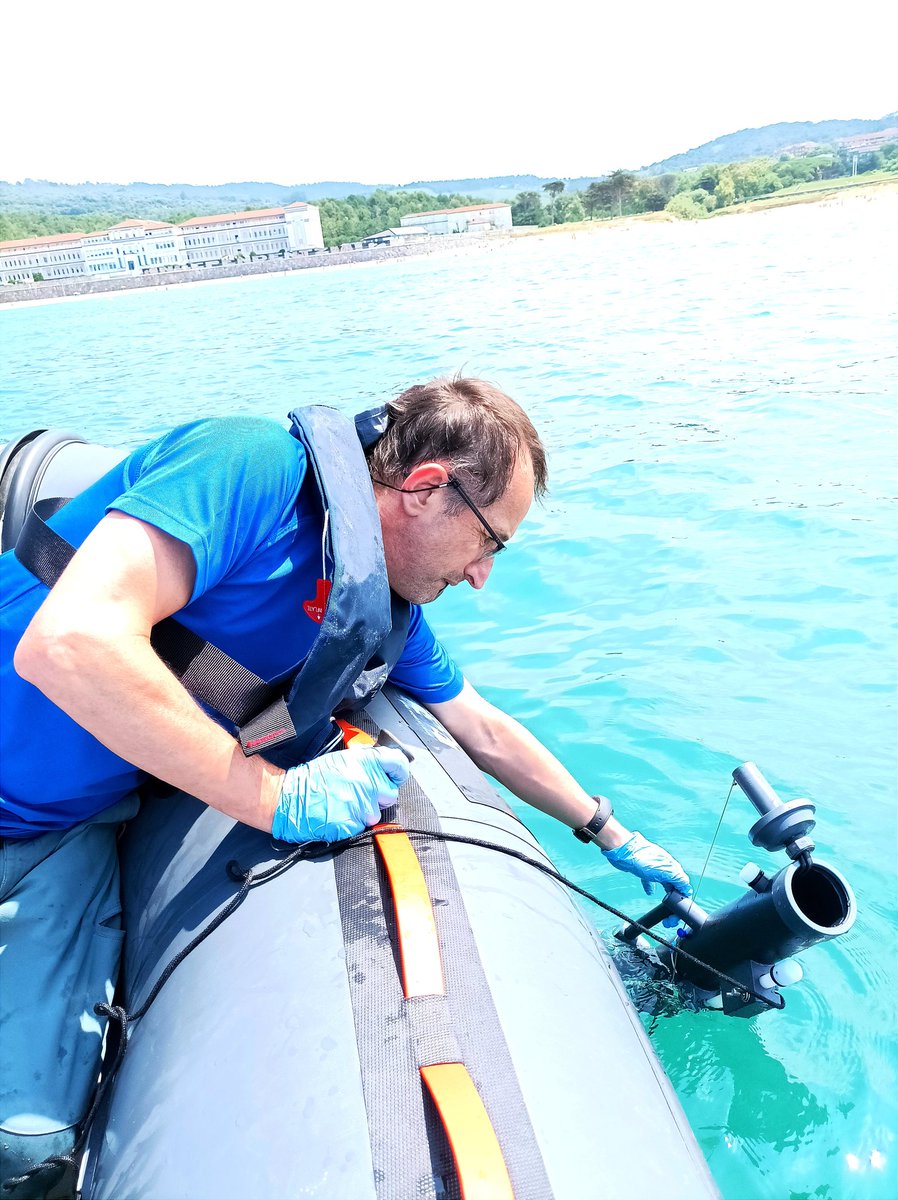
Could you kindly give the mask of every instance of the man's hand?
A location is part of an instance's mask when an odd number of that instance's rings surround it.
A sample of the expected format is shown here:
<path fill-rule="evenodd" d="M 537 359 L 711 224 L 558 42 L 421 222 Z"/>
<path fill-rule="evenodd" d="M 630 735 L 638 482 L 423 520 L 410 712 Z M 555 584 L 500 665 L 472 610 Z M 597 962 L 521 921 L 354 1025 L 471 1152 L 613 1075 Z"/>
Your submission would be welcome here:
<path fill-rule="evenodd" d="M 399 750 L 366 747 L 332 753 L 289 769 L 284 775 L 279 801 L 273 817 L 272 834 L 276 839 L 291 842 L 335 842 L 359 833 L 380 821 L 382 809 L 395 804 L 400 786 L 408 779 L 409 771 L 406 756 Z"/>
<path fill-rule="evenodd" d="M 641 880 L 646 894 L 651 895 L 654 883 L 661 883 L 666 891 L 675 890 L 685 896 L 691 895 L 693 890 L 686 873 L 680 863 L 661 847 L 648 841 L 639 832 L 635 832 L 621 846 L 601 851 L 607 860 L 617 869 L 635 875 Z"/>

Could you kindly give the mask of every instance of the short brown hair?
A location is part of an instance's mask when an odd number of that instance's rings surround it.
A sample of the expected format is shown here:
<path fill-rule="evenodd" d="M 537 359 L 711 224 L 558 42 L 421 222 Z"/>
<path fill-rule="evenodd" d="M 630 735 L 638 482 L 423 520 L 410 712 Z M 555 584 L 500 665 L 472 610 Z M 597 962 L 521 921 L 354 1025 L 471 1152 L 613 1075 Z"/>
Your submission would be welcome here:
<path fill-rule="evenodd" d="M 436 460 L 449 461 L 453 473 L 483 506 L 489 506 L 501 498 L 509 486 L 520 453 L 527 452 L 533 467 L 535 497 L 543 497 L 547 486 L 546 452 L 528 416 L 516 402 L 490 382 L 459 376 L 453 378 L 443 377 L 409 388 L 388 403 L 389 425 L 371 451 L 369 463 L 373 477 L 396 483 L 420 463 Z"/>

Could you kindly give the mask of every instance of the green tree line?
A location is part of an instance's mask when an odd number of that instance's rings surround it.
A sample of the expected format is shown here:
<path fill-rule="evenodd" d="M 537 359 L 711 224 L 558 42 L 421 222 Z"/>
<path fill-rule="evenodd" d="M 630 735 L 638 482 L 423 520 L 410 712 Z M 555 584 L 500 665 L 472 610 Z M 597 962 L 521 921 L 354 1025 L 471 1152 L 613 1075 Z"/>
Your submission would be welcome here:
<path fill-rule="evenodd" d="M 712 164 L 704 167 L 646 177 L 619 169 L 590 183 L 582 192 L 565 193 L 563 180 L 543 184 L 544 197 L 537 191 L 520 192 L 511 204 L 514 225 L 546 226 L 597 218 L 603 219 L 663 210 L 684 218 L 703 217 L 716 210 L 800 184 L 884 170 L 898 173 L 898 143 L 888 143 L 879 150 L 855 154 L 843 148 L 823 149 L 802 157 L 781 156 L 780 160 L 761 158 L 725 165 Z"/>
<path fill-rule="evenodd" d="M 353 195 L 344 200 L 328 199 L 318 202 L 325 246 L 339 246 L 400 225 L 402 216 L 410 213 L 479 203 L 477 198 L 456 193 L 403 192 L 378 189 L 368 195 Z M 0 209 L 0 241 L 11 241 L 68 232 L 92 232 L 109 227 L 128 217 L 162 220 L 176 224 L 211 211 L 206 207 L 201 213 L 180 208 L 161 213 L 156 205 L 152 219 L 143 213 L 136 214 L 123 205 L 101 213 L 96 211 L 74 215 L 49 209 L 20 211 Z"/>
<path fill-rule="evenodd" d="M 477 198 L 456 193 L 400 192 L 378 189 L 368 195 L 352 195 L 343 200 L 326 199 L 318 202 L 324 242 L 328 246 L 340 246 L 400 225 L 402 217 L 410 213 L 477 204 Z"/>
<path fill-rule="evenodd" d="M 665 210 L 684 218 L 703 217 L 716 210 L 799 184 L 880 170 L 898 172 L 898 143 L 889 143 L 877 151 L 855 154 L 843 148 L 823 148 L 802 157 L 760 158 L 724 165 L 715 164 L 652 176 L 617 170 L 588 184 L 584 190 L 568 192 L 562 180 L 546 182 L 541 189 L 519 192 L 511 203 L 513 224 L 537 227 Z M 19 211 L 0 204 L 0 242 L 70 232 L 90 232 L 109 227 L 128 217 L 163 220 L 176 224 L 217 210 L 213 207 L 164 207 L 156 198 L 147 203 L 152 211 L 134 211 L 139 207 L 124 188 L 103 194 L 106 209 L 77 212 L 70 198 L 62 212 L 48 200 L 42 207 Z M 380 188 L 369 194 L 318 201 L 325 246 L 341 246 L 398 225 L 408 213 L 483 203 L 479 197 L 450 192 L 435 195 L 426 191 L 393 191 Z"/>

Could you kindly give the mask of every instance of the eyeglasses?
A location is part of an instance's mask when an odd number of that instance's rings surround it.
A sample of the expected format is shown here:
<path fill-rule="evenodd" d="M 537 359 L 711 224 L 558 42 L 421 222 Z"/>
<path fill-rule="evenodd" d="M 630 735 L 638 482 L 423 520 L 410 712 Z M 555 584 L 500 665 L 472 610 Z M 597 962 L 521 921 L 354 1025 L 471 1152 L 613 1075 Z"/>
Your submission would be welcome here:
<path fill-rule="evenodd" d="M 390 484 L 378 479 L 372 481 L 391 490 L 408 493 L 425 492 L 450 488 L 456 491 L 462 501 L 474 514 L 497 548 L 489 553 L 492 558 L 506 548 L 507 542 L 496 533 L 487 521 L 481 511 L 468 494 L 455 476 L 450 476 L 445 483 L 417 489 L 406 489 Z"/>

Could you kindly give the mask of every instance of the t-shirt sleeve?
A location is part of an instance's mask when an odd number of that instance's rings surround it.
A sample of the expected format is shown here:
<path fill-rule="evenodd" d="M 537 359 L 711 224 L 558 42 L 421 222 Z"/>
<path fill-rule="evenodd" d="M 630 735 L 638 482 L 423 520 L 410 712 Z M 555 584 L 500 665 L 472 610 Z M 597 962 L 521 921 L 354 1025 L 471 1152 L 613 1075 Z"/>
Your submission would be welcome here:
<path fill-rule="evenodd" d="M 292 513 L 305 471 L 305 454 L 299 442 L 275 422 L 263 418 L 240 417 L 201 420 L 178 428 L 133 454 L 125 465 L 126 491 L 107 505 L 107 511 L 116 510 L 146 522 L 190 546 L 196 565 L 196 577 L 191 601 L 203 594 L 284 530 L 284 517 Z"/>
<path fill-rule="evenodd" d="M 420 606 L 412 605 L 408 636 L 402 655 L 390 675 L 391 682 L 424 704 L 445 702 L 452 699 L 461 692 L 464 682 L 462 672 L 441 643 L 435 636 L 423 615 Z"/>

